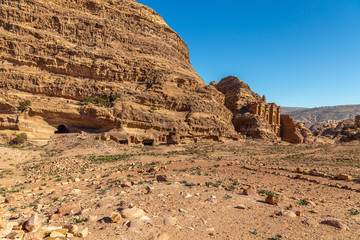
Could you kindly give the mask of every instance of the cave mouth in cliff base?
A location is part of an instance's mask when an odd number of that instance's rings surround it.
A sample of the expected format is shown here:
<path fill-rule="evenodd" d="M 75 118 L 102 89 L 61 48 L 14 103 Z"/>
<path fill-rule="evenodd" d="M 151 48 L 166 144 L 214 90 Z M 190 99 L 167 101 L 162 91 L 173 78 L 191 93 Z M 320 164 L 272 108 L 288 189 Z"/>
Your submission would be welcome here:
<path fill-rule="evenodd" d="M 69 132 L 68 128 L 64 125 L 60 125 L 59 124 L 58 129 L 59 130 L 55 131 L 55 134 L 60 134 L 69 133 Z"/>
<path fill-rule="evenodd" d="M 153 146 L 154 144 L 154 140 L 143 140 L 143 145 L 146 146 Z"/>

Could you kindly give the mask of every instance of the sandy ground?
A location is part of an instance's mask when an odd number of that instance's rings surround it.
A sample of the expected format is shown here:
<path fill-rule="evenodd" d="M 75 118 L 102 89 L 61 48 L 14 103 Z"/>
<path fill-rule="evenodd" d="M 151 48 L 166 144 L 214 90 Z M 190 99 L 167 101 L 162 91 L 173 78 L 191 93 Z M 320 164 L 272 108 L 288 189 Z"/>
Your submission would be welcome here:
<path fill-rule="evenodd" d="M 63 228 L 76 225 L 80 230 L 87 228 L 89 234 L 84 239 L 213 239 L 360 239 L 360 142 L 355 142 L 337 145 L 276 145 L 258 141 L 215 143 L 201 143 L 194 145 L 152 146 L 129 146 L 111 142 L 99 141 L 89 137 L 78 135 L 61 135 L 52 139 L 48 145 L 42 146 L 27 145 L 16 148 L 4 145 L 0 147 L 0 204 L 0 222 L 12 224 L 20 237 L 27 232 L 16 226 L 23 223 L 36 213 L 47 217 L 40 230 L 36 231 L 45 236 L 45 229 L 55 226 Z M 144 210 L 141 215 L 131 218 L 124 216 L 116 220 L 114 216 L 121 214 L 124 209 L 139 209 Z M 81 209 L 76 209 L 66 214 L 57 214 L 60 207 L 71 207 L 75 203 L 80 204 Z M 276 205 L 269 204 L 265 200 L 269 194 L 279 197 L 280 202 Z M 81 239 L 80 235 L 75 233 L 49 239 Z M 14 196 L 13 201 L 4 201 L 10 196 Z M 345 180 L 336 179 L 342 173 Z M 244 189 L 248 189 L 248 196 L 243 193 Z"/>

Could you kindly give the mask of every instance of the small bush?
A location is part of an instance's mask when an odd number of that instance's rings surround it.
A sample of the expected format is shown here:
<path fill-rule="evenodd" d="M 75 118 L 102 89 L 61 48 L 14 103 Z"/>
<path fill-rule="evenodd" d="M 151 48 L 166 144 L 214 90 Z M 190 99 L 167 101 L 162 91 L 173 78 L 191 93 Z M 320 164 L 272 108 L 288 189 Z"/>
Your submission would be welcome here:
<path fill-rule="evenodd" d="M 19 107 L 18 105 L 17 109 L 22 112 L 24 111 L 30 106 L 31 102 L 30 100 L 26 100 L 24 101 L 19 103 Z"/>
<path fill-rule="evenodd" d="M 348 212 L 352 215 L 359 215 L 360 212 L 356 209 L 353 208 L 353 209 L 348 210 Z"/>
<path fill-rule="evenodd" d="M 309 202 L 303 199 L 301 200 L 299 200 L 299 205 L 308 206 L 309 204 Z"/>
<path fill-rule="evenodd" d="M 110 102 L 113 102 L 120 97 L 122 96 L 119 94 L 111 94 L 110 97 Z"/>
<path fill-rule="evenodd" d="M 109 103 L 104 99 L 100 97 L 94 96 L 96 97 L 84 97 L 82 100 L 82 102 L 91 103 L 102 105 L 102 106 L 107 107 L 109 106 Z"/>
<path fill-rule="evenodd" d="M 10 144 L 12 145 L 16 145 L 25 143 L 26 142 L 28 138 L 26 133 L 22 133 L 18 135 L 12 140 L 11 140 Z"/>

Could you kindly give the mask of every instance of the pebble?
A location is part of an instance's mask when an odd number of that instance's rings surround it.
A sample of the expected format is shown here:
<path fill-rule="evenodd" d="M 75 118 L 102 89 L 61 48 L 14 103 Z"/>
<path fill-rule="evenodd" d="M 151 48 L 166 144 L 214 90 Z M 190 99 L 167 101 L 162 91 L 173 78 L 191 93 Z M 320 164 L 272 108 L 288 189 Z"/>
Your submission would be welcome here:
<path fill-rule="evenodd" d="M 328 220 L 325 220 L 320 223 L 323 224 L 327 225 L 343 230 L 349 230 L 349 229 L 346 225 L 342 223 L 338 220 L 332 219 Z"/>
<path fill-rule="evenodd" d="M 180 208 L 179 211 L 180 212 L 184 213 L 188 213 L 188 211 L 184 209 Z"/>
<path fill-rule="evenodd" d="M 5 198 L 5 203 L 14 203 L 16 201 L 15 197 L 11 196 L 9 196 Z"/>
<path fill-rule="evenodd" d="M 175 217 L 168 217 L 164 219 L 164 224 L 168 226 L 175 226 L 178 222 L 177 218 Z"/>
<path fill-rule="evenodd" d="M 249 189 L 244 189 L 243 194 L 244 195 L 248 196 L 252 196 L 256 195 L 256 190 L 252 188 L 247 188 Z"/>
<path fill-rule="evenodd" d="M 111 223 L 116 223 L 120 222 L 122 218 L 120 213 L 116 212 L 113 212 L 111 215 Z"/>
<path fill-rule="evenodd" d="M 128 209 L 124 209 L 120 212 L 121 216 L 122 217 L 126 219 L 132 219 L 139 218 L 145 215 L 145 211 L 141 210 L 143 209 L 133 208 L 126 208 Z"/>
<path fill-rule="evenodd" d="M 192 195 L 188 193 L 185 197 L 186 198 L 191 198 L 192 196 Z"/>
<path fill-rule="evenodd" d="M 246 209 L 246 207 L 244 205 L 240 204 L 237 206 L 236 207 L 236 208 L 241 209 Z"/>
<path fill-rule="evenodd" d="M 282 215 L 286 217 L 295 218 L 296 218 L 297 214 L 296 216 L 296 213 L 290 210 L 284 210 L 286 211 L 282 211 Z"/>
<path fill-rule="evenodd" d="M 265 200 L 267 203 L 274 205 L 279 205 L 277 204 L 281 201 L 280 200 L 279 196 L 272 195 L 268 195 Z"/>
<path fill-rule="evenodd" d="M 57 212 L 62 215 L 69 214 L 75 214 L 81 211 L 81 207 L 79 202 L 75 203 L 72 203 L 64 205 L 59 208 L 58 208 Z"/>

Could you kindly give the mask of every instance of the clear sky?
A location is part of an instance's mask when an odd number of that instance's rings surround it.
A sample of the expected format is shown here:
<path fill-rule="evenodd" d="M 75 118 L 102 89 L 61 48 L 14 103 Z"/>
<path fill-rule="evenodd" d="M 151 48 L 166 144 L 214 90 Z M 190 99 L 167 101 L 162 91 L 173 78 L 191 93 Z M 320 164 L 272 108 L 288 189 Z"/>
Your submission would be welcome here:
<path fill-rule="evenodd" d="M 229 75 L 233 75 L 248 83 L 253 90 L 261 95 L 266 94 L 268 102 L 274 102 L 282 106 L 305 107 L 314 107 L 353 104 L 360 104 L 360 0 L 203 0 L 184 0 L 180 1 L 164 0 L 136 0 L 152 8 L 162 16 L 169 26 L 177 32 L 188 45 L 190 53 L 192 65 L 205 82 L 218 81 Z"/>

